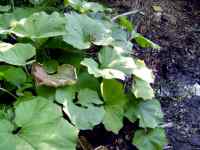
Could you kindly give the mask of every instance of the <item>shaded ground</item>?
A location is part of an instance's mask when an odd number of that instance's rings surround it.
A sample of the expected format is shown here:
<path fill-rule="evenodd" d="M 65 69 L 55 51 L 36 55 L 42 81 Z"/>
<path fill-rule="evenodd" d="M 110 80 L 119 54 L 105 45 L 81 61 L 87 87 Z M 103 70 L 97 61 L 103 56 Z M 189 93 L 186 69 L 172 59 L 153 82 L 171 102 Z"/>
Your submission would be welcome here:
<path fill-rule="evenodd" d="M 151 50 L 145 50 L 137 49 L 136 52 L 142 58 L 153 68 L 156 75 L 155 89 L 157 89 L 157 96 L 161 101 L 162 107 L 165 114 L 165 119 L 166 123 L 173 123 L 172 127 L 166 129 L 169 141 L 169 149 L 178 150 L 191 150 L 200 149 L 200 118 L 199 114 L 200 110 L 200 63 L 200 31 L 199 33 L 200 25 L 200 1 L 172 1 L 168 0 L 162 1 L 161 0 L 153 3 L 153 5 L 159 5 L 163 10 L 160 17 L 156 12 L 150 11 L 149 14 L 141 24 L 138 30 L 163 47 L 158 53 Z"/>
<path fill-rule="evenodd" d="M 134 47 L 135 55 L 145 60 L 148 65 L 152 68 L 156 77 L 156 83 L 153 85 L 156 90 L 157 97 L 160 99 L 165 116 L 165 123 L 172 123 L 172 127 L 167 127 L 166 130 L 170 144 L 164 149 L 175 150 L 200 150 L 200 114 L 199 116 L 200 108 L 200 0 L 120 0 L 101 0 L 116 8 L 121 12 L 126 12 L 135 9 L 141 9 L 145 14 L 142 20 L 138 20 L 134 15 L 132 19 L 136 21 L 138 26 L 137 30 L 158 44 L 163 48 L 159 52 L 151 49 L 141 49 L 137 47 Z M 102 127 L 98 127 L 92 132 L 83 132 L 84 135 L 94 147 L 101 145 L 105 145 L 110 150 L 132 150 L 136 149 L 132 146 L 130 141 L 135 125 L 125 121 L 125 126 L 122 130 L 119 135 L 114 135 L 105 131 Z M 162 12 L 156 12 L 151 8 L 156 5 L 162 8 Z"/>

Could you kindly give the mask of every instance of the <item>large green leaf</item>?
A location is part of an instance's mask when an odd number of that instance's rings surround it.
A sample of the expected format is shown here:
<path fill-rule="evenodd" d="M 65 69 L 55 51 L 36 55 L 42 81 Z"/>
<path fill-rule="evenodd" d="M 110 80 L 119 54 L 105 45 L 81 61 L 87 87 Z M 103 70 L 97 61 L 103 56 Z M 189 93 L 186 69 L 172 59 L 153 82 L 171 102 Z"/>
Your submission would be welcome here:
<path fill-rule="evenodd" d="M 7 33 L 9 28 L 10 30 L 10 27 L 14 26 L 16 22 L 23 18 L 29 17 L 31 14 L 39 10 L 35 9 L 36 8 L 28 8 L 22 7 L 24 8 L 15 8 L 13 12 L 12 13 L 8 13 L 0 14 L 0 33 L 3 33 L 7 31 Z"/>
<path fill-rule="evenodd" d="M 98 66 L 97 62 L 90 58 L 86 58 L 80 63 L 83 65 L 87 67 L 88 69 L 89 74 L 93 74 L 96 77 L 102 77 L 106 79 L 112 79 L 114 78 L 124 80 L 126 76 L 127 75 L 131 75 L 134 70 L 136 67 L 134 60 L 130 57 L 126 57 L 121 55 L 119 52 L 112 48 L 102 48 L 99 54 L 99 56 L 100 66 Z"/>
<path fill-rule="evenodd" d="M 115 80 L 103 80 L 102 84 L 101 85 L 101 91 L 103 98 L 105 102 L 105 105 L 104 105 L 106 113 L 104 118 L 103 123 L 107 130 L 111 131 L 115 133 L 118 133 L 119 131 L 123 126 L 124 108 L 125 105 L 127 101 L 127 98 L 125 94 L 124 93 L 124 89 L 122 84 Z"/>
<path fill-rule="evenodd" d="M 68 116 L 72 122 L 73 123 L 80 129 L 84 130 L 91 129 L 96 125 L 100 123 L 103 119 L 105 112 L 103 106 L 101 106 L 103 103 L 100 99 L 96 91 L 94 91 L 90 89 L 82 89 L 78 92 L 78 96 L 76 98 L 76 90 L 71 87 L 65 87 L 67 88 L 58 89 L 56 92 L 56 100 L 60 103 L 64 105 L 64 111 Z"/>
<path fill-rule="evenodd" d="M 137 100 L 139 101 L 134 100 L 128 103 L 127 106 L 126 110 L 126 114 L 125 114 L 127 118 L 131 121 L 135 121 L 137 117 L 139 120 L 139 126 L 145 128 L 154 128 L 159 126 L 162 122 L 163 115 L 160 104 L 157 100 L 154 99 L 152 100 L 145 101 L 141 100 Z"/>
<path fill-rule="evenodd" d="M 4 62 L 10 64 L 19 66 L 23 66 L 27 64 L 26 62 L 36 54 L 35 48 L 32 45 L 28 44 L 22 44 L 18 43 L 14 45 L 7 43 L 1 43 L 0 41 L 0 62 Z"/>
<path fill-rule="evenodd" d="M 151 129 L 147 131 L 143 130 L 136 131 L 135 136 L 134 134 L 133 144 L 135 144 L 138 149 L 141 150 L 163 150 L 165 144 L 167 144 L 167 140 L 165 136 L 165 132 L 164 129 L 160 128 L 154 128 L 156 129 Z"/>
<path fill-rule="evenodd" d="M 10 67 L 5 71 L 3 72 L 5 80 L 17 86 L 24 83 L 25 82 L 26 82 L 27 77 L 25 72 L 24 72 L 22 68 Z"/>
<path fill-rule="evenodd" d="M 38 12 L 40 13 L 35 13 L 29 17 L 27 18 L 21 19 L 20 21 L 16 22 L 15 27 L 14 25 L 11 32 L 15 34 L 20 37 L 27 37 L 32 39 L 41 38 L 45 38 L 58 36 L 66 34 L 65 33 L 65 25 L 66 19 L 57 12 L 55 12 L 51 14 L 50 15 L 44 12 Z"/>
<path fill-rule="evenodd" d="M 87 72 L 83 72 L 78 75 L 78 80 L 77 85 L 76 85 L 79 90 L 81 89 L 88 88 L 95 91 L 100 91 L 100 83 L 97 78 L 96 78 L 91 75 L 90 76 Z"/>
<path fill-rule="evenodd" d="M 143 98 L 145 100 L 152 99 L 154 96 L 154 92 L 149 83 L 143 80 L 136 78 L 134 79 L 135 83 L 134 85 L 133 83 L 132 90 L 133 94 L 137 97 L 135 98 Z"/>
<path fill-rule="evenodd" d="M 76 13 L 71 13 L 73 14 L 67 14 L 66 17 L 67 21 L 66 26 L 66 33 L 63 37 L 64 41 L 76 48 L 79 49 L 89 49 L 92 44 L 99 45 L 107 45 L 111 43 L 112 39 L 111 34 L 111 30 L 107 28 L 98 20 L 93 19 L 89 17 L 86 15 L 80 15 Z"/>
<path fill-rule="evenodd" d="M 31 100 L 20 102 L 16 107 L 15 112 L 16 116 L 14 120 L 17 126 L 17 128 L 12 125 L 14 124 L 7 120 L 2 119 L 0 122 L 0 149 L 11 150 L 21 149 L 32 150 L 42 150 L 46 149 L 53 150 L 65 150 L 66 148 L 70 150 L 75 150 L 76 146 L 77 134 L 78 134 L 77 130 L 66 121 L 62 117 L 61 110 L 60 112 L 59 107 L 54 104 L 50 101 L 41 97 L 36 97 Z"/>

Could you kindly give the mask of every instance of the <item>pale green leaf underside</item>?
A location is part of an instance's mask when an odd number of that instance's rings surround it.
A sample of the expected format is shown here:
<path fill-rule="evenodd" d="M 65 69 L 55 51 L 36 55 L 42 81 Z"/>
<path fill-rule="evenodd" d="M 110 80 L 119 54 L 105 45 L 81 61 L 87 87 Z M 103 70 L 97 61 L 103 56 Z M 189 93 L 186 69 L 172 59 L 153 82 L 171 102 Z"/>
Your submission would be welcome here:
<path fill-rule="evenodd" d="M 59 13 L 55 12 L 49 15 L 47 13 L 43 12 L 38 12 L 40 13 L 35 13 L 29 17 L 27 18 L 21 19 L 20 21 L 16 22 L 15 27 L 14 25 L 11 31 L 13 33 L 20 37 L 27 37 L 32 39 L 41 38 L 45 38 L 58 36 L 66 34 L 65 33 L 65 24 L 66 20 L 65 17 L 60 15 Z"/>
<path fill-rule="evenodd" d="M 116 48 L 105 47 L 104 49 L 103 47 L 99 53 L 98 57 L 101 64 L 100 67 L 103 68 L 110 68 L 115 69 L 121 71 L 126 74 L 129 75 L 131 75 L 133 71 L 136 67 L 136 65 L 132 57 L 127 56 L 123 56 L 119 50 L 118 52 Z"/>
<path fill-rule="evenodd" d="M 117 25 L 116 25 L 112 27 L 112 36 L 114 40 L 112 44 L 112 45 L 120 54 L 124 54 L 129 55 L 132 53 L 132 49 L 133 45 L 128 39 L 128 33 L 126 32 Z"/>
<path fill-rule="evenodd" d="M 27 60 L 28 60 L 34 56 L 35 56 L 36 52 L 34 47 L 30 44 L 21 44 L 19 43 L 14 45 L 7 43 L 0 43 L 0 62 L 4 62 L 12 65 L 23 66 L 27 64 Z"/>
<path fill-rule="evenodd" d="M 12 132 L 14 129 L 13 125 L 7 120 L 0 120 L 0 149 L 13 150 L 19 149 L 34 150 L 42 150 L 46 149 L 51 150 L 65 150 L 66 148 L 70 150 L 75 150 L 76 144 L 77 134 L 78 134 L 77 130 L 73 127 L 66 121 L 62 117 L 61 112 L 58 107 L 50 101 L 46 99 L 40 97 L 36 97 L 31 100 L 29 100 L 19 103 L 16 107 L 16 114 L 15 121 L 18 127 L 22 127 L 18 133 L 14 134 Z"/>
<path fill-rule="evenodd" d="M 121 56 L 119 52 L 115 49 L 107 47 L 106 48 L 102 48 L 98 56 L 100 63 L 100 65 L 97 64 L 97 62 L 90 58 L 86 58 L 80 63 L 83 65 L 87 67 L 88 69 L 89 74 L 93 74 L 96 77 L 102 77 L 106 79 L 119 79 L 124 80 L 126 76 L 127 75 L 131 75 L 134 70 L 136 67 L 136 65 L 133 59 L 130 57 Z"/>
<path fill-rule="evenodd" d="M 80 15 L 76 13 L 74 13 L 66 15 L 66 19 L 67 21 L 65 29 L 66 29 L 66 33 L 63 37 L 63 40 L 67 43 L 78 49 L 89 49 L 92 44 L 97 45 L 107 45 L 111 43 L 112 39 L 111 35 L 111 31 L 104 26 L 100 21 L 92 19 L 86 15 Z"/>
<path fill-rule="evenodd" d="M 135 83 L 134 85 L 133 83 L 132 90 L 133 94 L 137 97 L 135 98 L 143 98 L 145 100 L 152 99 L 154 96 L 154 92 L 149 83 L 143 80 L 136 78 L 134 79 Z"/>
<path fill-rule="evenodd" d="M 93 75 L 98 78 L 98 77 L 102 77 L 106 79 L 112 79 L 114 78 L 124 80 L 126 75 L 124 75 L 126 74 L 120 71 L 115 69 L 107 68 L 103 69 L 99 68 L 97 62 L 90 58 L 85 58 L 81 63 L 82 65 L 87 67 L 88 71 L 88 73 Z"/>
<path fill-rule="evenodd" d="M 149 83 L 153 83 L 154 81 L 154 76 L 151 69 L 149 69 L 146 65 L 144 61 L 137 59 L 135 60 L 136 66 L 137 67 L 133 70 L 133 74 L 140 79 L 141 79 Z"/>
<path fill-rule="evenodd" d="M 163 150 L 165 144 L 167 144 L 167 140 L 165 136 L 165 132 L 164 129 L 160 128 L 156 128 L 154 129 L 150 129 L 150 131 L 145 132 L 145 130 L 141 130 L 137 131 L 136 132 L 134 136 L 133 141 L 132 143 L 140 150 Z"/>

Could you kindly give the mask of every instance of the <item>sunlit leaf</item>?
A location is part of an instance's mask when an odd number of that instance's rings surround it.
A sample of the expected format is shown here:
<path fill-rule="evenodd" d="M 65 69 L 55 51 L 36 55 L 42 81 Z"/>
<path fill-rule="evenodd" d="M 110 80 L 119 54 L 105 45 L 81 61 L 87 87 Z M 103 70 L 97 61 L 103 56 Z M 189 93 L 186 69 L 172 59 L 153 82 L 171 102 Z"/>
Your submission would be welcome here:
<path fill-rule="evenodd" d="M 13 12 L 12 13 L 8 13 L 0 14 L 0 34 L 5 32 L 5 33 L 9 32 L 9 29 L 16 24 L 16 22 L 23 18 L 29 17 L 32 13 L 37 12 L 38 10 L 34 8 L 29 8 L 23 7 L 25 8 L 15 8 Z"/>
<path fill-rule="evenodd" d="M 0 62 L 4 62 L 10 64 L 19 66 L 23 66 L 27 64 L 27 60 L 28 60 L 34 56 L 35 56 L 36 52 L 34 47 L 32 45 L 28 44 L 22 44 L 18 43 L 14 45 L 7 43 L 1 43 L 0 41 Z"/>
<path fill-rule="evenodd" d="M 136 78 L 134 80 L 135 84 L 133 84 L 132 89 L 133 94 L 137 97 L 135 98 L 143 98 L 144 100 L 151 99 L 154 97 L 154 92 L 152 88 L 149 83 L 143 80 Z"/>
<path fill-rule="evenodd" d="M 136 66 L 134 60 L 130 57 L 125 57 L 120 55 L 115 49 L 109 48 L 104 48 L 100 50 L 99 57 L 100 65 L 98 65 L 98 63 L 92 59 L 90 58 L 86 58 L 80 63 L 83 65 L 87 67 L 89 74 L 93 74 L 96 77 L 102 77 L 106 79 L 119 79 L 124 80 L 126 76 L 127 75 L 131 75 L 133 71 Z"/>
<path fill-rule="evenodd" d="M 55 12 L 51 14 L 50 15 L 44 12 L 38 12 L 40 13 L 35 13 L 30 16 L 30 17 L 22 19 L 16 23 L 13 27 L 11 32 L 15 34 L 20 37 L 27 37 L 32 39 L 43 38 L 53 37 L 63 35 L 65 34 L 65 27 L 66 19 L 57 12 Z"/>
<path fill-rule="evenodd" d="M 71 13 L 73 14 L 67 14 L 66 17 L 67 21 L 66 26 L 66 33 L 63 37 L 63 40 L 74 47 L 78 49 L 89 49 L 92 44 L 97 45 L 107 45 L 111 43 L 112 41 L 111 32 L 112 31 L 104 26 L 99 20 L 95 20 L 91 18 L 86 15 L 80 15 L 76 13 Z"/>
<path fill-rule="evenodd" d="M 75 9 L 76 10 L 82 13 L 91 11 L 94 12 L 102 12 L 106 10 L 101 4 L 94 2 L 88 2 L 84 0 L 64 0 L 66 6 L 68 6 L 68 5 Z"/>
<path fill-rule="evenodd" d="M 151 69 L 148 68 L 144 62 L 144 61 L 137 59 L 135 61 L 137 67 L 133 70 L 133 74 L 140 79 L 141 79 L 149 83 L 153 83 L 154 81 L 154 76 Z"/>

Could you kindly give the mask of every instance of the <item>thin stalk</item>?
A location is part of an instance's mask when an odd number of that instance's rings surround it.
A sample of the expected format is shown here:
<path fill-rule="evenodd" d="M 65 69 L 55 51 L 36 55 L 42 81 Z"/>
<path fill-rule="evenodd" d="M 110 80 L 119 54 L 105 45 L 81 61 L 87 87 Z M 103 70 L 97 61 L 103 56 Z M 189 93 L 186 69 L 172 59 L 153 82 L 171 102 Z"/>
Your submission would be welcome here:
<path fill-rule="evenodd" d="M 10 0 L 11 10 L 13 13 L 14 9 L 14 0 Z"/>
<path fill-rule="evenodd" d="M 120 17 L 127 16 L 134 14 L 140 13 L 144 14 L 140 11 L 142 10 L 135 10 L 131 11 L 124 13 L 118 15 L 112 18 L 111 21 L 113 22 Z"/>
<path fill-rule="evenodd" d="M 7 93 L 14 98 L 17 99 L 17 97 L 9 91 L 6 89 L 0 87 L 0 90 L 6 93 Z"/>

